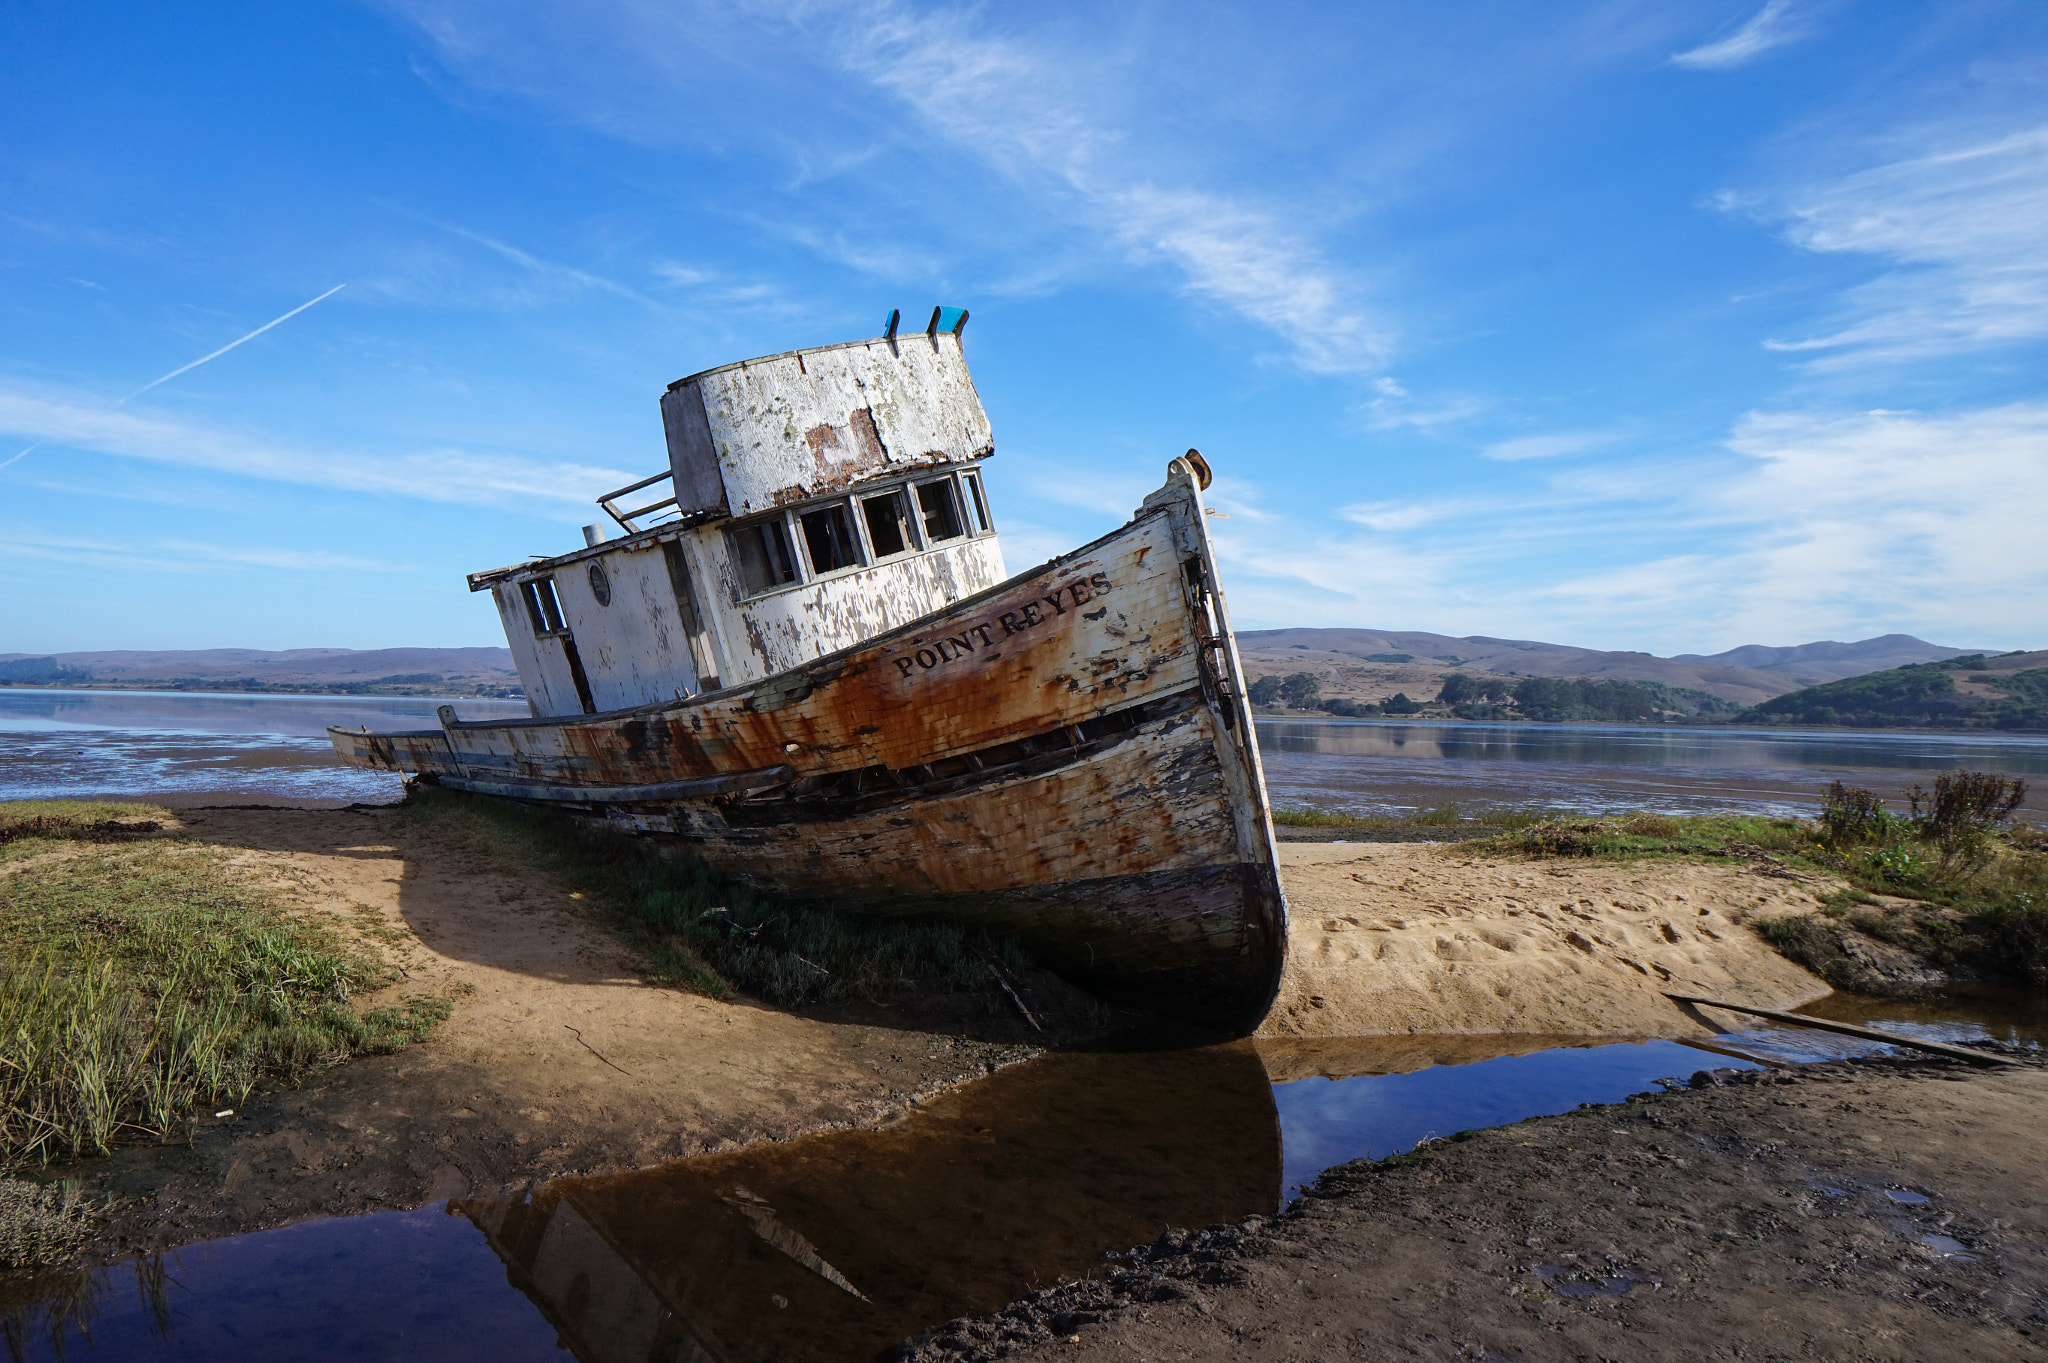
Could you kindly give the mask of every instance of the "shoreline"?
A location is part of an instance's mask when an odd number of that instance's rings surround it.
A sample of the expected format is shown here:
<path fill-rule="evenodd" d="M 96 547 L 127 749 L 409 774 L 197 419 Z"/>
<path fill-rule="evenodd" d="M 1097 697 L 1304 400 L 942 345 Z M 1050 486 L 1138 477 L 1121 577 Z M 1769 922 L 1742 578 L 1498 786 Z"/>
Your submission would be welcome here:
<path fill-rule="evenodd" d="M 932 1328 L 898 1351 L 904 1363 L 974 1363 L 1001 1358 L 1218 1360 L 1343 1357 L 1632 1358 L 1814 1357 L 1835 1359 L 2048 1358 L 2048 1200 L 2036 1175 L 2048 1148 L 2040 1116 L 2048 1095 L 2048 1066 L 2037 1053 L 2021 1068 L 1993 1072 L 1945 1060 L 1867 1060 L 1810 1065 L 1769 1074 L 1700 1071 L 1691 1088 L 1448 1137 L 1383 1161 L 1360 1160 L 1329 1170 L 1279 1217 L 1169 1230 L 1154 1243 L 1107 1255 L 1102 1270 L 1024 1298 L 1001 1311 Z"/>

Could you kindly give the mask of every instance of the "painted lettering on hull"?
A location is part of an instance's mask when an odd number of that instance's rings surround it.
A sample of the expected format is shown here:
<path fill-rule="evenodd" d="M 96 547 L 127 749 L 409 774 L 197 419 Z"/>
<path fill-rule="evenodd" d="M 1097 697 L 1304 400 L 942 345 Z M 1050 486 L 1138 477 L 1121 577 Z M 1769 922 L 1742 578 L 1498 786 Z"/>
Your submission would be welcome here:
<path fill-rule="evenodd" d="M 1051 623 L 1111 591 L 1114 585 L 1105 573 L 1096 572 L 1060 586 L 1050 594 L 1017 605 L 957 633 L 944 635 L 922 643 L 913 651 L 891 660 L 904 678 L 978 653 L 1005 639 L 1025 633 Z"/>

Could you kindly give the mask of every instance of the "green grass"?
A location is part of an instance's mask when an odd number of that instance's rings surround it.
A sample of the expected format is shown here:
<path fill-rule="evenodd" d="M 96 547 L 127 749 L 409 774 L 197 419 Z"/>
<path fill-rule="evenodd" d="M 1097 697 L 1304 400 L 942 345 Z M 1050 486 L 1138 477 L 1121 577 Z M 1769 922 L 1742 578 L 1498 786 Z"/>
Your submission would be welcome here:
<path fill-rule="evenodd" d="M 47 802 L 0 804 L 0 829 L 13 830 L 0 880 L 0 1171 L 104 1152 L 122 1140 L 169 1139 L 194 1109 L 242 1104 L 256 1084 L 362 1053 L 395 1050 L 421 1037 L 449 1011 L 439 999 L 415 998 L 404 1006 L 358 1013 L 348 1001 L 390 979 L 387 967 L 325 926 L 296 917 L 270 892 L 236 870 L 223 850 L 165 837 L 108 832 L 108 821 L 146 822 L 147 807 Z"/>
<path fill-rule="evenodd" d="M 992 986 L 989 961 L 1015 972 L 1030 965 L 1017 943 L 945 922 L 894 920 L 835 913 L 772 899 L 726 878 L 688 854 L 658 855 L 646 845 L 580 823 L 567 814 L 430 786 L 416 786 L 409 791 L 404 815 L 450 832 L 493 862 L 519 861 L 589 899 L 613 929 L 646 956 L 653 979 L 720 999 L 738 988 L 780 1006 L 879 1000 L 906 987 L 947 992 L 983 992 Z"/>

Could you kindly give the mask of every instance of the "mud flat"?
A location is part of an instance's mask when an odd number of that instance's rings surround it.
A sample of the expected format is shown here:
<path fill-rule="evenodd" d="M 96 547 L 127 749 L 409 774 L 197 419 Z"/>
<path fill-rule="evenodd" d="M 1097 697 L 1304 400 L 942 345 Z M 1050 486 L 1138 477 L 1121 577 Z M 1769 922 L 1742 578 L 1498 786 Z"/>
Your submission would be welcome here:
<path fill-rule="evenodd" d="M 988 1318 L 955 1321 L 914 1340 L 899 1356 L 909 1360 L 1430 1358 L 1547 1359 L 1628 1358 L 2026 1359 L 2048 1357 L 2048 1190 L 2038 1174 L 2048 1153 L 2048 1073 L 2037 1064 L 1993 1071 L 1947 1061 L 1872 1060 L 1722 1076 L 1728 1082 L 1472 1133 L 1387 1161 L 1338 1166 L 1281 1217 L 1169 1234 Z"/>
<path fill-rule="evenodd" d="M 1778 954 L 1742 921 L 1750 914 L 1799 912 L 1816 907 L 1823 889 L 1767 865 L 1524 860 L 1463 854 L 1442 844 L 1290 842 L 1279 849 L 1291 916 L 1290 957 L 1279 1000 L 1261 1030 L 1261 1037 L 1513 1033 L 1676 1037 L 1710 1031 L 1663 996 L 1666 990 L 1785 1010 L 1829 994 L 1828 984 Z"/>

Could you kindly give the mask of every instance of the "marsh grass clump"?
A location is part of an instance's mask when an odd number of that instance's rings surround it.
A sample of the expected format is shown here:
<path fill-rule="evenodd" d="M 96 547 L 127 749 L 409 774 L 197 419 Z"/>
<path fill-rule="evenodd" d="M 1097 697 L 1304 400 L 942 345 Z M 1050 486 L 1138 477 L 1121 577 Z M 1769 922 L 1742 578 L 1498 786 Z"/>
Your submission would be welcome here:
<path fill-rule="evenodd" d="M 0 1270 L 38 1267 L 62 1260 L 89 1239 L 96 1220 L 74 1182 L 43 1185 L 23 1180 L 0 1178 Z"/>
<path fill-rule="evenodd" d="M 447 1014 L 447 1004 L 427 997 L 361 1014 L 349 1005 L 353 996 L 388 982 L 389 970 L 324 926 L 293 915 L 269 890 L 253 883 L 218 849 L 160 838 L 78 848 L 62 827 L 64 816 L 29 815 L 16 806 L 4 809 L 12 828 L 43 819 L 35 834 L 15 839 L 0 901 L 0 1171 L 104 1152 L 123 1140 L 171 1138 L 191 1110 L 219 1102 L 238 1106 L 265 1077 L 287 1078 L 356 1053 L 393 1051 L 418 1039 Z M 103 822 L 89 814 L 70 820 L 74 828 Z"/>
<path fill-rule="evenodd" d="M 722 876 L 704 861 L 686 854 L 658 855 L 619 836 L 590 828 L 566 814 L 420 784 L 408 790 L 407 815 L 449 829 L 493 857 L 518 857 L 591 901 L 648 960 L 653 978 L 715 998 L 726 998 L 736 987 L 783 1007 L 880 999 L 905 987 L 979 993 L 994 985 L 990 964 L 1015 972 L 1031 964 L 1017 943 L 949 922 L 849 915 L 776 900 Z"/>
<path fill-rule="evenodd" d="M 1847 785 L 1836 779 L 1822 795 L 1819 821 L 1833 843 L 1837 845 L 1860 844 L 1884 840 L 1895 832 L 1897 822 L 1887 809 L 1882 799 L 1867 789 Z"/>

